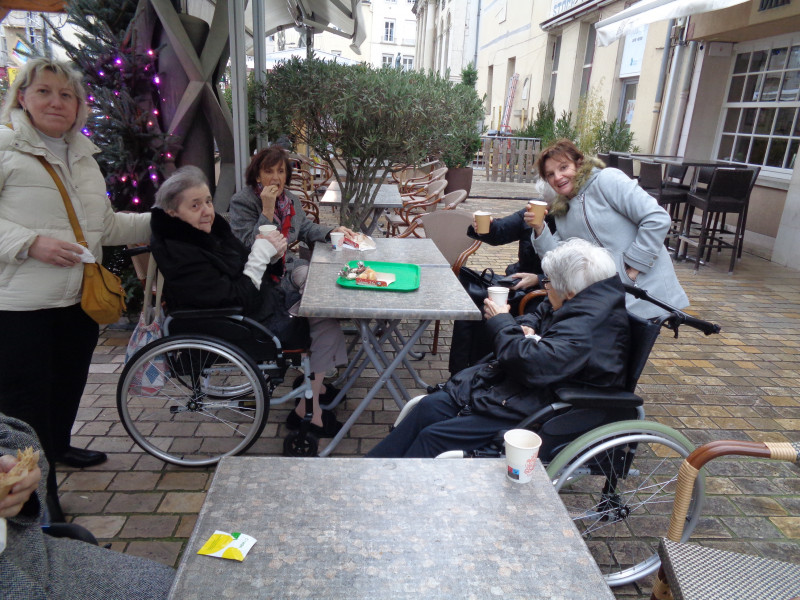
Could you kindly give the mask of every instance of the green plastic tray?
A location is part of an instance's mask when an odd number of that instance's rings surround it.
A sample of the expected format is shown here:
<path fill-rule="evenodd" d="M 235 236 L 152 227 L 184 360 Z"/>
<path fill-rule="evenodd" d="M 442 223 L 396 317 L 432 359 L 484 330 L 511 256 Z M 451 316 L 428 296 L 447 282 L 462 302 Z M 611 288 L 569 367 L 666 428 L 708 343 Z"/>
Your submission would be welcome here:
<path fill-rule="evenodd" d="M 340 286 L 348 288 L 354 288 L 364 290 L 391 291 L 401 292 L 412 291 L 418 289 L 420 284 L 420 269 L 418 265 L 402 263 L 370 261 L 364 261 L 365 266 L 369 267 L 380 273 L 391 273 L 395 274 L 396 280 L 387 286 L 383 287 L 357 284 L 354 280 L 350 280 L 340 276 L 336 281 Z M 352 268 L 357 267 L 358 260 L 348 261 L 347 265 Z"/>

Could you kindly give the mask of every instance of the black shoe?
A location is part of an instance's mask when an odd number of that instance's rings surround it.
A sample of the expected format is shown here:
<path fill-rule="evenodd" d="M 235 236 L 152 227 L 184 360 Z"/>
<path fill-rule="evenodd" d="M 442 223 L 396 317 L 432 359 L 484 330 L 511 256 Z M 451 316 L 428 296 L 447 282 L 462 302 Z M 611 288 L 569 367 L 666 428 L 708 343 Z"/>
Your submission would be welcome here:
<path fill-rule="evenodd" d="M 321 427 L 314 424 L 309 424 L 309 432 L 320 438 L 332 438 L 339 432 L 343 425 L 341 422 L 337 421 L 333 413 L 324 410 L 322 416 L 323 426 Z M 291 411 L 287 417 L 286 422 L 287 429 L 294 430 L 299 429 L 303 420 L 295 411 Z"/>
<path fill-rule="evenodd" d="M 101 464 L 107 460 L 107 455 L 102 452 L 78 448 L 70 446 L 67 451 L 58 456 L 56 460 L 61 463 L 78 468 L 88 467 Z"/>

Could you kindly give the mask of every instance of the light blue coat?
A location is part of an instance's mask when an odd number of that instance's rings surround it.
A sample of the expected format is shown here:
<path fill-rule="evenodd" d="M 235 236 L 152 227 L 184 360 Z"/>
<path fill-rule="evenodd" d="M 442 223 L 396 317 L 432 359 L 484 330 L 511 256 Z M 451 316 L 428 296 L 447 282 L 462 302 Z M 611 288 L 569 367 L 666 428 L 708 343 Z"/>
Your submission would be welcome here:
<path fill-rule="evenodd" d="M 534 248 L 541 258 L 560 241 L 575 238 L 585 239 L 608 249 L 614 257 L 619 275 L 623 283 L 643 288 L 652 296 L 678 308 L 687 307 L 689 301 L 676 276 L 671 259 L 664 243 L 671 221 L 669 214 L 633 180 L 617 169 L 611 168 L 601 169 L 594 167 L 588 175 L 585 183 L 569 202 L 569 211 L 564 215 L 555 217 L 557 233 L 551 234 L 547 226 L 538 238 L 531 236 Z M 661 315 L 664 311 L 650 303 L 627 295 L 626 306 L 629 311 L 645 318 Z M 640 271 L 635 283 L 625 274 L 625 264 Z"/>

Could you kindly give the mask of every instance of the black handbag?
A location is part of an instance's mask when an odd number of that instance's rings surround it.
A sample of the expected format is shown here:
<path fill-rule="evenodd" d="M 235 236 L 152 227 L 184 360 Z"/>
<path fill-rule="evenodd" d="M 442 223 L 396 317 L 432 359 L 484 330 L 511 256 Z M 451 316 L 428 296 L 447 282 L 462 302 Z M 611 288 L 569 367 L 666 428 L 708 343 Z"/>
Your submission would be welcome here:
<path fill-rule="evenodd" d="M 496 275 L 491 268 L 486 268 L 480 273 L 466 266 L 462 266 L 460 270 L 458 278 L 462 285 L 478 308 L 483 311 L 484 305 L 484 301 L 488 296 L 488 288 L 494 286 L 499 286 L 497 282 L 506 276 Z M 509 289 L 508 303 L 512 306 L 512 314 L 516 314 L 517 309 L 520 302 L 528 290 L 519 290 Z"/>
<path fill-rule="evenodd" d="M 465 290 L 469 295 L 478 307 L 482 309 L 484 299 L 488 297 L 488 288 L 495 285 L 499 277 L 495 274 L 491 268 L 486 268 L 480 273 L 466 266 L 462 266 L 460 270 L 458 278 Z"/>

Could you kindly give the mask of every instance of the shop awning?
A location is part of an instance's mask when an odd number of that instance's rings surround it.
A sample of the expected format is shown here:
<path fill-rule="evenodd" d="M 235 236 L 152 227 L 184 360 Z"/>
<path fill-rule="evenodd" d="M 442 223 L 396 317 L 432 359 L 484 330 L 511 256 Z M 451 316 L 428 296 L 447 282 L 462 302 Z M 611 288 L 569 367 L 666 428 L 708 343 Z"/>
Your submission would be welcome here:
<path fill-rule="evenodd" d="M 634 29 L 654 22 L 688 16 L 693 14 L 721 10 L 750 0 L 644 0 L 614 15 L 595 24 L 597 37 L 597 45 L 606 46 Z"/>

